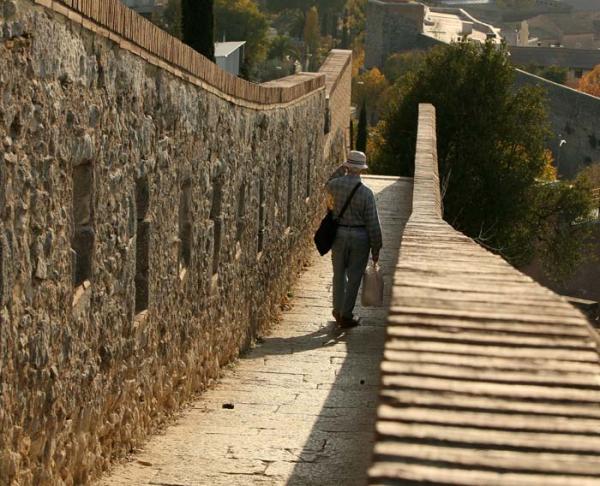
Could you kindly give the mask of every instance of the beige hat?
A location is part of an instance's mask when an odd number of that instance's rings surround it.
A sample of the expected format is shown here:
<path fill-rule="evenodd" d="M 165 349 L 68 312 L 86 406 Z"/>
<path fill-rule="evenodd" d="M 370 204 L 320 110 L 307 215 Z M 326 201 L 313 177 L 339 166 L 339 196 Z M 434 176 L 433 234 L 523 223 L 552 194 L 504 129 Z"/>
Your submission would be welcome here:
<path fill-rule="evenodd" d="M 366 163 L 367 159 L 365 153 L 358 151 L 350 151 L 350 152 L 346 161 L 343 165 L 351 169 L 360 170 L 364 170 L 368 168 Z"/>

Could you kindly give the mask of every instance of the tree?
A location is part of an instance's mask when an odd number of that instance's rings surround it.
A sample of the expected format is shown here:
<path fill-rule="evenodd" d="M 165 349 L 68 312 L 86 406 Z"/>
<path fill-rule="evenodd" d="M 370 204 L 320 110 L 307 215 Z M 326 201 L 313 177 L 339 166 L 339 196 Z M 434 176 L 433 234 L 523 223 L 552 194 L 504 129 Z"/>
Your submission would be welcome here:
<path fill-rule="evenodd" d="M 415 50 L 391 54 L 386 61 L 383 70 L 384 74 L 387 80 L 391 83 L 395 83 L 404 74 L 416 71 L 420 68 L 424 61 L 426 53 L 422 51 Z"/>
<path fill-rule="evenodd" d="M 522 67 L 522 69 L 530 73 L 560 84 L 566 84 L 568 75 L 568 69 L 563 67 L 557 66 L 539 66 L 532 64 Z"/>
<path fill-rule="evenodd" d="M 168 1 L 165 7 L 154 12 L 152 16 L 152 21 L 170 34 L 180 39 L 182 38 L 182 6 L 180 0 L 168 0 Z"/>
<path fill-rule="evenodd" d="M 318 11 L 316 7 L 312 7 L 307 11 L 303 33 L 303 37 L 307 51 L 307 56 L 310 60 L 309 65 L 309 70 L 313 69 L 315 66 L 319 45 L 320 47 L 320 32 Z"/>
<path fill-rule="evenodd" d="M 245 62 L 243 70 L 247 77 L 253 78 L 256 74 L 255 72 L 256 66 L 266 58 L 268 44 L 266 38 L 269 24 L 267 18 L 259 9 L 256 3 L 251 0 L 215 0 L 215 7 L 216 30 L 217 40 L 236 41 L 246 41 L 245 52 Z"/>
<path fill-rule="evenodd" d="M 209 59 L 214 62 L 214 38 L 213 34 L 214 30 L 213 0 L 182 0 L 181 8 L 182 14 L 182 32 L 184 42 L 197 51 Z"/>
<path fill-rule="evenodd" d="M 353 103 L 357 106 L 362 106 L 365 101 L 368 106 L 367 117 L 371 125 L 375 125 L 380 117 L 387 108 L 388 101 L 387 96 L 387 92 L 389 84 L 385 77 L 378 68 L 374 68 L 358 76 L 353 79 L 352 96 Z"/>
<path fill-rule="evenodd" d="M 269 44 L 268 57 L 270 59 L 285 59 L 300 60 L 300 54 L 292 42 L 289 36 L 279 35 L 271 39 Z"/>
<path fill-rule="evenodd" d="M 367 148 L 368 131 L 367 116 L 366 103 L 364 100 L 360 111 L 358 126 L 357 130 L 356 149 L 363 152 L 366 152 Z"/>
<path fill-rule="evenodd" d="M 597 65 L 593 70 L 585 74 L 581 79 L 579 83 L 579 90 L 594 96 L 600 97 L 600 65 Z"/>
<path fill-rule="evenodd" d="M 555 257 L 561 252 L 568 252 L 561 261 L 571 263 L 582 255 L 579 250 L 585 243 L 582 226 L 573 225 L 579 218 L 586 218 L 591 196 L 584 186 L 555 182 L 542 182 L 548 175 L 545 141 L 549 133 L 544 92 L 540 88 L 530 87 L 514 90 L 514 74 L 505 49 L 489 43 L 482 45 L 464 42 L 448 46 L 441 46 L 430 51 L 420 69 L 401 78 L 396 87 L 392 107 L 376 131 L 383 141 L 371 154 L 372 167 L 382 173 L 413 176 L 418 106 L 422 102 L 432 103 L 437 109 L 438 151 L 444 202 L 445 217 L 453 226 L 517 265 L 529 262 L 536 253 L 552 264 L 554 276 L 563 276 L 566 270 Z"/>

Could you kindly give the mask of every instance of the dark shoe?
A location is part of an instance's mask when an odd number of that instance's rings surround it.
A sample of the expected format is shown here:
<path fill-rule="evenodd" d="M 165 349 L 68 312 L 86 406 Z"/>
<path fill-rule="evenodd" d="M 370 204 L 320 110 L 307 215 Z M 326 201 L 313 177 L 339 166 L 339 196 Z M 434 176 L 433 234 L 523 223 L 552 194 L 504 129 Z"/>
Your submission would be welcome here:
<path fill-rule="evenodd" d="M 340 324 L 342 319 L 339 311 L 334 310 L 333 309 L 332 314 L 335 319 L 337 324 Z"/>
<path fill-rule="evenodd" d="M 341 328 L 346 329 L 352 328 L 360 325 L 360 323 L 357 319 L 351 318 L 342 317 L 341 321 L 339 324 Z"/>

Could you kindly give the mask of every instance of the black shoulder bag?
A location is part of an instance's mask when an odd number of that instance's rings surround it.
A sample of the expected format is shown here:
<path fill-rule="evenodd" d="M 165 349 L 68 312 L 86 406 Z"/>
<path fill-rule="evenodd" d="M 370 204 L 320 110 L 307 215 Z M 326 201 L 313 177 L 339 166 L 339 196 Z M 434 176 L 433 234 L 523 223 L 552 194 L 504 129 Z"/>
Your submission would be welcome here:
<path fill-rule="evenodd" d="M 342 218 L 352 199 L 356 192 L 362 184 L 360 181 L 354 188 L 345 203 L 337 219 L 334 216 L 332 210 L 328 210 L 327 214 L 322 221 L 314 237 L 315 244 L 321 256 L 323 256 L 331 250 L 333 243 L 335 239 L 340 219 Z"/>

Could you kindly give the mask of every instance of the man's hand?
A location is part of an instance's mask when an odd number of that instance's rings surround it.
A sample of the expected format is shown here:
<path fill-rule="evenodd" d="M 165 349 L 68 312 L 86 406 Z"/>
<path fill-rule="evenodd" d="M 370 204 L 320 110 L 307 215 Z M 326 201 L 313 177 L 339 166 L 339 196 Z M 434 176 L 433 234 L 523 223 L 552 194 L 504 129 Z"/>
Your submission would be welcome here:
<path fill-rule="evenodd" d="M 379 254 L 374 254 L 372 255 L 372 259 L 375 265 L 376 263 L 377 265 L 379 258 Z"/>

